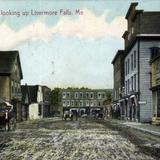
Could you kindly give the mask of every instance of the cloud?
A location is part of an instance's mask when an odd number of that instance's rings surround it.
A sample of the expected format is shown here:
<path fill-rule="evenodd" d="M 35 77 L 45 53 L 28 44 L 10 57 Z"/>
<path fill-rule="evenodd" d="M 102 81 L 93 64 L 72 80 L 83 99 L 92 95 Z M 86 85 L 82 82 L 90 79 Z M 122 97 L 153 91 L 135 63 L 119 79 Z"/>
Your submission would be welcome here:
<path fill-rule="evenodd" d="M 106 19 L 106 13 L 102 14 L 101 16 L 97 16 L 91 11 L 87 9 L 84 9 L 84 15 L 80 15 L 78 19 L 74 19 L 70 17 L 65 16 L 61 17 L 55 26 L 50 27 L 40 21 L 37 21 L 25 27 L 18 31 L 16 31 L 6 24 L 4 23 L 0 25 L 0 34 L 2 38 L 0 40 L 0 49 L 2 50 L 6 50 L 13 49 L 23 43 L 34 40 L 40 40 L 47 41 L 51 39 L 54 34 L 59 34 L 64 37 L 70 38 L 71 37 L 77 37 L 81 39 L 94 39 L 103 38 L 109 36 L 111 36 L 117 38 L 121 38 L 122 35 L 126 28 L 126 22 L 124 18 L 125 17 L 118 16 L 120 17 L 115 17 L 111 22 L 107 22 Z"/>
<path fill-rule="evenodd" d="M 32 40 L 36 40 L 40 39 L 46 41 L 50 38 L 51 38 L 52 33 L 50 29 L 44 24 L 40 22 L 36 22 L 24 28 L 19 31 L 15 31 L 10 27 L 6 24 L 1 24 L 0 27 L 0 36 L 1 34 L 0 43 L 0 49 L 2 50 L 6 50 L 13 49 L 17 46 L 25 42 Z"/>
<path fill-rule="evenodd" d="M 126 27 L 126 22 L 124 18 L 124 17 L 121 16 L 117 17 L 110 22 L 110 23 L 106 21 L 106 17 L 108 14 L 106 15 L 105 13 L 100 16 L 96 16 L 94 13 L 87 9 L 84 9 L 84 15 L 80 16 L 81 17 L 77 20 L 75 20 L 68 18 L 65 17 L 60 20 L 54 29 L 54 32 L 58 33 L 65 37 L 75 37 L 87 39 L 94 39 L 101 38 L 109 36 L 112 36 L 117 38 L 121 38 L 124 31 L 125 31 Z"/>

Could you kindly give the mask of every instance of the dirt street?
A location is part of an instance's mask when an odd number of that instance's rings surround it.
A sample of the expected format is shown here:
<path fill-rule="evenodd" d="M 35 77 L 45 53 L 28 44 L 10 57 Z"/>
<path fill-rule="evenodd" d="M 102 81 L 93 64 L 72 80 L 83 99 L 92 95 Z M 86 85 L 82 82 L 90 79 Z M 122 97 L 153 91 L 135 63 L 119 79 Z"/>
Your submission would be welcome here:
<path fill-rule="evenodd" d="M 0 160 L 42 160 L 40 159 L 48 160 L 52 159 L 53 160 L 113 160 L 150 160 L 155 159 L 151 156 L 146 155 L 140 151 L 138 147 L 137 147 L 126 138 L 120 135 L 118 131 L 110 129 L 102 123 L 94 122 L 89 121 L 85 119 L 82 119 L 78 121 L 63 121 L 59 118 L 49 118 L 40 120 L 28 121 L 17 124 L 17 128 L 16 131 L 10 132 L 4 132 L 0 131 Z"/>

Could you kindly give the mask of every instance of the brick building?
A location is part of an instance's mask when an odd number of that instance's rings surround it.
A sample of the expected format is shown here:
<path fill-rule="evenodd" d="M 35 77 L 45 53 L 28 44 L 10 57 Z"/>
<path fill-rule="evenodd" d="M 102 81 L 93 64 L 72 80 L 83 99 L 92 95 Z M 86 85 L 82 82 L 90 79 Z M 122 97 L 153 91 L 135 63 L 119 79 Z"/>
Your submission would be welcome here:
<path fill-rule="evenodd" d="M 63 110 L 75 110 L 79 112 L 80 114 L 84 114 L 84 113 L 88 114 L 93 111 L 98 110 L 103 110 L 104 108 L 104 101 L 105 101 L 107 97 L 107 93 L 110 92 L 111 92 L 111 90 L 103 89 L 62 89 L 61 92 L 62 99 L 61 97 Z"/>

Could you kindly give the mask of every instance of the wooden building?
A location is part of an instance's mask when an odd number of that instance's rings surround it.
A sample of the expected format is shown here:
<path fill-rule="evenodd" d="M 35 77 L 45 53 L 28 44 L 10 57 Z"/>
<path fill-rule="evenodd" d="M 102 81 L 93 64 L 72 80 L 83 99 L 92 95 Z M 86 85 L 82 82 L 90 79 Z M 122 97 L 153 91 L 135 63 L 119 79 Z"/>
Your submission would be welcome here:
<path fill-rule="evenodd" d="M 139 3 L 131 3 L 131 4 L 126 15 L 127 25 L 127 29 L 124 33 L 122 37 L 124 38 L 124 76 L 125 92 L 125 96 L 122 96 L 119 101 L 121 110 L 126 107 L 126 119 L 134 121 L 145 122 L 151 122 L 153 114 L 152 99 L 152 92 L 150 89 L 151 78 L 150 73 L 151 68 L 150 63 L 149 64 L 151 55 L 150 48 L 154 46 L 156 47 L 160 47 L 160 12 L 145 11 L 141 10 L 137 10 L 136 7 Z"/>
<path fill-rule="evenodd" d="M 158 47 L 153 47 L 149 48 L 151 49 L 151 62 L 150 60 L 151 68 L 151 87 L 152 93 L 153 109 L 153 114 L 152 123 L 155 124 L 160 124 L 160 48 Z"/>
<path fill-rule="evenodd" d="M 114 97 L 113 101 L 112 110 L 114 111 L 113 115 L 114 113 L 113 117 L 118 118 L 123 118 L 125 113 L 125 110 L 122 106 L 120 109 L 120 103 L 122 102 L 118 101 L 124 96 L 124 50 L 118 50 L 115 56 L 112 61 L 113 67 L 113 77 L 114 81 L 113 83 L 114 87 L 113 92 L 113 97 Z"/>
<path fill-rule="evenodd" d="M 23 110 L 22 112 L 23 118 L 24 120 L 31 119 L 38 119 L 46 117 L 49 117 L 51 113 L 50 95 L 51 91 L 47 86 L 35 85 L 23 85 L 21 86 L 22 92 L 22 106 Z"/>
<path fill-rule="evenodd" d="M 13 105 L 16 116 L 17 121 L 21 121 L 22 117 L 21 111 L 22 113 L 21 101 L 21 97 L 22 97 L 20 84 L 23 77 L 22 72 L 20 60 L 19 53 L 18 51 L 0 51 L 0 98 L 11 103 Z"/>

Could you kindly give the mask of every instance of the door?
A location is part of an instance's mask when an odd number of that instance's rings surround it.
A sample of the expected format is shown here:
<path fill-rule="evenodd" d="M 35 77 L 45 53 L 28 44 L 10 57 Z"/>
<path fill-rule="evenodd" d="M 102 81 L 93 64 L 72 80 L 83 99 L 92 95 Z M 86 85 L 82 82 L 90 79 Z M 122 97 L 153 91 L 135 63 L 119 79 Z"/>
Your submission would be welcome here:
<path fill-rule="evenodd" d="M 157 93 L 157 117 L 160 117 L 160 88 L 158 88 Z"/>

